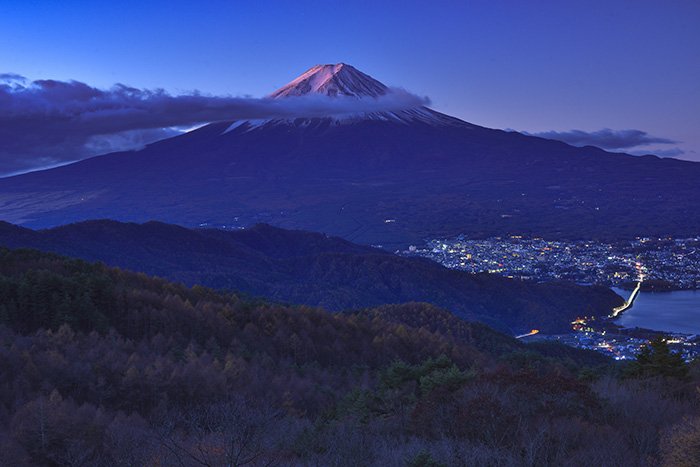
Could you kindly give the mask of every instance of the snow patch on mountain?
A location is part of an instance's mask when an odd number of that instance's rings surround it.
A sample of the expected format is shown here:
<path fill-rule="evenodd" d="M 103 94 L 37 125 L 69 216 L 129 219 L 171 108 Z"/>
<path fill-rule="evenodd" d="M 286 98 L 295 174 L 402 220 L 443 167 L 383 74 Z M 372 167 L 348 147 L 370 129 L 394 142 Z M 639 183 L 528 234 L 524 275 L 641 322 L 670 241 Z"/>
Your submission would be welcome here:
<path fill-rule="evenodd" d="M 313 94 L 320 94 L 332 97 L 340 96 L 357 97 L 377 97 L 386 94 L 389 89 L 384 84 L 365 74 L 350 65 L 340 63 L 336 64 L 316 65 L 286 85 L 271 94 L 271 98 L 280 98 Z"/>

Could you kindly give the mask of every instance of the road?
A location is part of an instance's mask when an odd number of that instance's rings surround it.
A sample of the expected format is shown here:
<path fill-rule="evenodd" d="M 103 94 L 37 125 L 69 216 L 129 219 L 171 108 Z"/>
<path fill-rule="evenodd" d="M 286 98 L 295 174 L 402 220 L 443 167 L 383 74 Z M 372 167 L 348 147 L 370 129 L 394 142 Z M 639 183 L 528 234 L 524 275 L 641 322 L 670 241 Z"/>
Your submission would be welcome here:
<path fill-rule="evenodd" d="M 519 339 L 537 334 L 538 332 L 539 334 L 539 330 L 535 329 L 533 329 L 528 333 L 524 334 L 514 337 L 517 339 Z"/>

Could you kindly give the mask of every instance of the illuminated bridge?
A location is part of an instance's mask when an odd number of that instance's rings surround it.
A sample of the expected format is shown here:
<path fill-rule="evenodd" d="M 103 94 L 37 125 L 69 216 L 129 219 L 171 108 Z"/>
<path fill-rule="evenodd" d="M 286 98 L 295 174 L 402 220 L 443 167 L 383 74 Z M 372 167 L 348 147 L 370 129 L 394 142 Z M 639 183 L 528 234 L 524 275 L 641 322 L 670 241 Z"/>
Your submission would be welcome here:
<path fill-rule="evenodd" d="M 613 310 L 610 316 L 611 318 L 615 318 L 621 313 L 631 307 L 639 292 L 641 287 L 642 281 L 638 281 L 636 286 L 632 292 L 630 296 L 625 302 L 624 304 L 618 307 L 613 308 Z"/>

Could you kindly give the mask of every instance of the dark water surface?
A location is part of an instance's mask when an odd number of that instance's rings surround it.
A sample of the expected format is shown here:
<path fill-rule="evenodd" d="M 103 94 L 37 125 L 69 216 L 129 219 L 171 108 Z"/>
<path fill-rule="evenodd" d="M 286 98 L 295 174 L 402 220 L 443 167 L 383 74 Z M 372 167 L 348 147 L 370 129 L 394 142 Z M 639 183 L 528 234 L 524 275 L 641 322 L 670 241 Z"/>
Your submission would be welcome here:
<path fill-rule="evenodd" d="M 627 327 L 640 327 L 654 330 L 692 334 L 700 334 L 700 291 L 694 290 L 693 291 L 651 292 L 640 292 L 632 307 L 624 312 L 618 320 L 618 324 Z M 618 289 L 612 289 L 626 299 L 631 292 Z"/>

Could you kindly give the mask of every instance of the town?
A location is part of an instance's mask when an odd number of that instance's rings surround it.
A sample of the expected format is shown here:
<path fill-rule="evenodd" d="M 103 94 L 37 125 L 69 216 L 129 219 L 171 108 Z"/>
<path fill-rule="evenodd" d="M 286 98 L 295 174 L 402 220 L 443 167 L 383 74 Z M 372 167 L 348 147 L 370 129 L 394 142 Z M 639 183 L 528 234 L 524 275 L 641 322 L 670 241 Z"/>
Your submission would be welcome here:
<path fill-rule="evenodd" d="M 539 238 L 530 239 L 519 236 L 489 238 L 484 240 L 470 240 L 460 236 L 453 239 L 436 239 L 428 241 L 424 247 L 412 246 L 401 254 L 422 256 L 432 259 L 449 268 L 459 269 L 474 273 L 487 272 L 525 280 L 544 281 L 563 280 L 576 282 L 580 284 L 599 284 L 611 287 L 633 287 L 640 266 L 645 276 L 645 287 L 654 287 L 668 290 L 700 288 L 700 237 L 682 239 L 662 238 L 638 238 L 634 240 L 609 243 L 589 241 L 550 241 Z"/>
<path fill-rule="evenodd" d="M 639 283 L 644 290 L 675 290 L 700 288 L 700 237 L 680 239 L 666 238 L 645 238 L 609 243 L 590 241 L 555 241 L 517 236 L 491 238 L 483 240 L 471 240 L 461 237 L 431 240 L 423 247 L 410 246 L 402 255 L 427 257 L 451 268 L 477 273 L 493 273 L 512 278 L 542 282 L 561 280 L 572 281 L 582 284 L 595 284 L 628 289 L 627 294 Z M 700 336 L 661 332 L 637 328 L 627 329 L 615 323 L 616 312 L 612 310 L 609 317 L 579 317 L 572 322 L 572 333 L 551 336 L 535 332 L 520 337 L 526 340 L 554 340 L 574 347 L 598 351 L 619 360 L 634 359 L 642 346 L 657 335 L 663 335 L 673 350 L 682 354 L 686 361 L 694 360 L 700 352 Z"/>
<path fill-rule="evenodd" d="M 555 335 L 534 334 L 525 338 L 530 341 L 537 340 L 544 340 L 555 341 L 578 348 L 593 350 L 610 356 L 616 360 L 627 360 L 634 359 L 642 346 L 644 346 L 652 339 L 662 335 L 673 351 L 681 353 L 685 361 L 692 361 L 700 355 L 700 336 L 675 333 L 667 333 L 637 328 L 627 329 L 615 324 L 613 320 L 606 317 L 596 319 L 592 317 L 579 318 L 572 322 L 572 332 L 567 334 Z"/>

